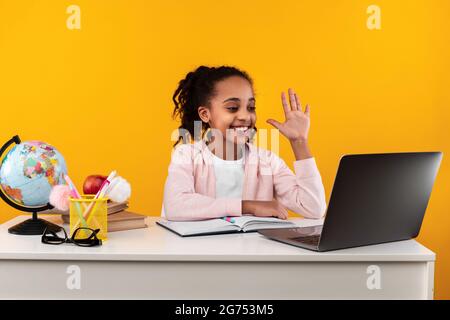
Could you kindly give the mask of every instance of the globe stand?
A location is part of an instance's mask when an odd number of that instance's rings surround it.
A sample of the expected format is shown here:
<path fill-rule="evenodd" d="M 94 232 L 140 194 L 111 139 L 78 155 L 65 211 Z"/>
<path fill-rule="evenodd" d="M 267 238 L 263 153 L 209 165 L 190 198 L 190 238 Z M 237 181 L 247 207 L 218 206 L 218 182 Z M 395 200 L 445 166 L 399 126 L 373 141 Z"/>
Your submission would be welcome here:
<path fill-rule="evenodd" d="M 62 228 L 62 227 L 37 217 L 38 212 L 54 208 L 51 204 L 47 203 L 46 205 L 39 207 L 26 207 L 19 204 L 11 200 L 4 192 L 0 185 L 0 197 L 9 205 L 19 210 L 27 212 L 32 212 L 32 218 L 24 221 L 8 229 L 8 233 L 19 235 L 42 235 L 44 231 L 48 227 L 52 231 L 59 232 Z M 7 148 L 13 143 L 20 144 L 21 141 L 18 135 L 16 135 L 4 144 L 0 149 L 0 158 Z"/>
<path fill-rule="evenodd" d="M 37 212 L 33 212 L 32 218 L 24 221 L 16 225 L 9 228 L 8 231 L 9 233 L 19 235 L 42 235 L 47 227 L 51 231 L 57 232 L 61 230 L 61 227 L 55 224 L 45 220 L 37 218 Z"/>

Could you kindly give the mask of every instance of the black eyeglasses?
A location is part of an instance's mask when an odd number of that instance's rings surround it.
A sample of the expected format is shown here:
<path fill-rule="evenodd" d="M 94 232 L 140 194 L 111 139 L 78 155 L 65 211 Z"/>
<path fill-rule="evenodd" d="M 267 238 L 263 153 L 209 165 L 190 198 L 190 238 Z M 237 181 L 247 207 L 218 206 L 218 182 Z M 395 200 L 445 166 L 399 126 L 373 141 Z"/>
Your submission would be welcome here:
<path fill-rule="evenodd" d="M 102 245 L 102 240 L 97 238 L 97 234 L 99 233 L 100 229 L 94 229 L 83 227 L 78 227 L 73 233 L 71 238 L 69 238 L 64 228 L 63 228 L 58 232 L 63 231 L 64 237 L 59 236 L 55 231 L 50 230 L 47 228 L 45 229 L 41 239 L 42 243 L 48 244 L 57 245 L 64 243 L 72 243 L 79 246 L 85 247 L 89 247 Z"/>

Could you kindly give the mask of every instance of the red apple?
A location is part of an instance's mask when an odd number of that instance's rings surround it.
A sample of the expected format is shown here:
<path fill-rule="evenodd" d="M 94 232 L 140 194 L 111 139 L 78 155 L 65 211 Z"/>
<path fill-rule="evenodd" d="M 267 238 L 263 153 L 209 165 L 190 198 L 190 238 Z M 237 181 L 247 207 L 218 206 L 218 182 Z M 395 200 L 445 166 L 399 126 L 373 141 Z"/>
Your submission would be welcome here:
<path fill-rule="evenodd" d="M 107 179 L 107 176 L 101 175 L 89 175 L 85 180 L 83 186 L 83 193 L 86 194 L 96 194 L 99 190 L 104 181 Z"/>

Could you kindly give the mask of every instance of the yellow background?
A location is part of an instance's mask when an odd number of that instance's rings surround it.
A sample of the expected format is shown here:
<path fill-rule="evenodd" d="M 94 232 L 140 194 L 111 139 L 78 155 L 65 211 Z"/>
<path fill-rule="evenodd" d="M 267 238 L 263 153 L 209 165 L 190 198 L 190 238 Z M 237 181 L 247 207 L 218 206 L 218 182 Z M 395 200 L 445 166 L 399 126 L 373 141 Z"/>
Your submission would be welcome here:
<path fill-rule="evenodd" d="M 290 86 L 296 88 L 302 100 L 311 104 L 310 145 L 321 171 L 328 198 L 330 194 L 340 156 L 346 153 L 421 151 L 444 151 L 444 158 L 418 240 L 437 253 L 435 298 L 450 298 L 450 225 L 448 189 L 450 178 L 449 114 L 450 0 L 418 1 L 267 1 L 255 0 L 199 1 L 195 0 L 155 1 L 54 1 L 0 1 L 0 89 L 1 125 L 0 142 L 19 134 L 22 140 L 42 140 L 55 146 L 65 157 L 71 177 L 80 189 L 85 176 L 95 173 L 107 174 L 114 169 L 132 183 L 131 209 L 150 215 L 159 215 L 164 184 L 171 151 L 170 133 L 178 124 L 171 119 L 172 105 L 171 98 L 178 81 L 189 71 L 199 65 L 235 65 L 249 72 L 254 79 L 257 98 L 258 128 L 270 128 L 264 121 L 269 117 L 283 119 L 279 94 Z M 381 7 L 382 29 L 370 31 L 366 28 L 367 8 L 372 3 Z M 68 30 L 66 7 L 75 3 L 81 7 L 81 30 Z M 0 202 L 0 223 L 21 214 Z M 281 156 L 291 165 L 294 157 L 285 140 L 281 140 Z"/>

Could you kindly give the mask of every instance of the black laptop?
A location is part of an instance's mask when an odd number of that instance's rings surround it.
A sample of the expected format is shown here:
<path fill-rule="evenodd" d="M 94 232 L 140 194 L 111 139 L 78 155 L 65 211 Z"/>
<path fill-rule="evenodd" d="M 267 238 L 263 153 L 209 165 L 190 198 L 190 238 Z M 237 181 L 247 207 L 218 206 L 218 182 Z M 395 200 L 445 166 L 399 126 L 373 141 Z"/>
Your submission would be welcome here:
<path fill-rule="evenodd" d="M 336 176 L 323 226 L 258 230 L 259 233 L 271 239 L 296 246 L 316 251 L 326 251 L 382 243 L 409 239 L 414 238 L 418 235 L 442 157 L 442 152 L 420 152 L 416 153 L 400 153 L 345 155 L 341 158 Z"/>

